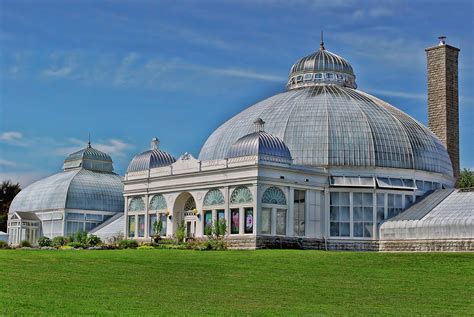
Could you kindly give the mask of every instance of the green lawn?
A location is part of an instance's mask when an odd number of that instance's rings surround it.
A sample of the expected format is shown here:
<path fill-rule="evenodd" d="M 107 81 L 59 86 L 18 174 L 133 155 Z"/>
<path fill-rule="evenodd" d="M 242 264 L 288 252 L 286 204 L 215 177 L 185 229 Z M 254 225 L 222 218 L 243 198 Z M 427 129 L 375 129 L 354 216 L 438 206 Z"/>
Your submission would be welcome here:
<path fill-rule="evenodd" d="M 48 251 L 0 250 L 0 314 L 90 315 L 121 314 L 133 315 L 180 314 L 234 314 L 299 315 L 304 314 L 349 315 L 474 315 L 474 253 L 370 253 L 276 250 L 208 252 L 173 250 Z"/>

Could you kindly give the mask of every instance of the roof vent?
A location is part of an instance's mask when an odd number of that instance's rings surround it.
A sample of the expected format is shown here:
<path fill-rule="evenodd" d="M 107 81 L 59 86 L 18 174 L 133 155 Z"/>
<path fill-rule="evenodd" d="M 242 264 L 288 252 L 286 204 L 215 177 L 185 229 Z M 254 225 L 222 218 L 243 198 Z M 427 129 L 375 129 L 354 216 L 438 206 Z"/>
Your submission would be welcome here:
<path fill-rule="evenodd" d="M 151 149 L 153 150 L 157 150 L 158 148 L 159 143 L 161 142 L 159 140 L 156 136 L 152 138 L 151 145 Z"/>
<path fill-rule="evenodd" d="M 265 121 L 259 117 L 260 118 L 258 118 L 254 121 L 255 131 L 256 132 L 262 132 L 264 131 L 264 127 Z"/>
<path fill-rule="evenodd" d="M 438 37 L 439 41 L 438 45 L 440 46 L 445 45 L 446 45 L 446 36 L 444 36 L 442 35 Z"/>

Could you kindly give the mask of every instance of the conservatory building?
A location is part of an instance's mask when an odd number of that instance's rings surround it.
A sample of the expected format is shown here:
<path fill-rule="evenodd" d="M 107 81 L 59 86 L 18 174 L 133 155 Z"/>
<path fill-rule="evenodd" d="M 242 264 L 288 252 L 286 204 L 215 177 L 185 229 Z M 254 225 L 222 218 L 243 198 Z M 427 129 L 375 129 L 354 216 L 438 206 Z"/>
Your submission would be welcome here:
<path fill-rule="evenodd" d="M 45 236 L 51 238 L 58 236 L 69 236 L 78 232 L 88 232 L 103 223 L 123 215 L 123 189 L 122 178 L 113 172 L 113 164 L 110 156 L 92 147 L 89 142 L 86 148 L 71 154 L 64 160 L 63 171 L 40 180 L 21 190 L 11 203 L 8 216 L 8 239 L 10 244 L 16 245 L 25 240 L 36 245 L 38 237 Z"/>
<path fill-rule="evenodd" d="M 447 149 L 437 136 L 421 123 L 388 103 L 357 89 L 356 77 L 348 60 L 326 50 L 322 42 L 320 49 L 296 62 L 291 69 L 286 91 L 252 105 L 223 124 L 212 133 L 202 147 L 198 159 L 187 153 L 177 158 L 159 148 L 157 138 L 152 139 L 152 148 L 134 157 L 130 163 L 124 179 L 125 217 L 125 234 L 133 239 L 147 240 L 158 234 L 164 237 L 174 236 L 179 226 L 184 226 L 188 238 L 204 237 L 218 220 L 225 220 L 228 228 L 226 237 L 232 246 L 242 248 L 279 247 L 378 250 L 381 237 L 380 230 L 385 223 L 434 191 L 453 188 L 455 183 L 451 161 Z M 155 232 L 158 221 L 162 223 L 160 233 Z"/>

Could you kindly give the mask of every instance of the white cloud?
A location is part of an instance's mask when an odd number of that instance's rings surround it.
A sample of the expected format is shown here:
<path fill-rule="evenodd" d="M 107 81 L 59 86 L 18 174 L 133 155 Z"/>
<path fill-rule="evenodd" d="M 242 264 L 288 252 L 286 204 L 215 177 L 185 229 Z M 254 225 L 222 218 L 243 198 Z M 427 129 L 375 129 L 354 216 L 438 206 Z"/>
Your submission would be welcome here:
<path fill-rule="evenodd" d="M 427 97 L 426 93 L 410 93 L 398 91 L 385 90 L 381 89 L 370 89 L 371 88 L 367 89 L 367 93 L 368 92 L 375 95 L 379 95 L 386 96 L 403 98 L 408 99 L 422 100 L 426 101 Z"/>
<path fill-rule="evenodd" d="M 27 145 L 25 141 L 24 140 L 23 135 L 21 132 L 15 131 L 8 131 L 0 134 L 0 141 L 3 142 L 14 145 L 22 146 L 26 146 Z"/>
<path fill-rule="evenodd" d="M 41 76 L 48 78 L 55 78 L 59 79 L 63 78 L 67 78 L 74 75 L 75 70 L 79 67 L 76 54 L 66 53 L 57 53 L 52 55 L 52 60 L 59 60 L 58 64 L 49 67 L 41 72 Z"/>
<path fill-rule="evenodd" d="M 0 166 L 9 167 L 16 167 L 19 165 L 15 162 L 4 159 L 1 159 L 0 157 Z"/>

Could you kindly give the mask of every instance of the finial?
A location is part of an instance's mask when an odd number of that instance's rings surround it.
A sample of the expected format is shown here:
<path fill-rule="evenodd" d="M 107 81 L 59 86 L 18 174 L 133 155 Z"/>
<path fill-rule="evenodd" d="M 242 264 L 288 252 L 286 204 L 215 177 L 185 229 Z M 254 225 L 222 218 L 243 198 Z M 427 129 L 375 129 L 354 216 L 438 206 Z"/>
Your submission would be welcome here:
<path fill-rule="evenodd" d="M 151 142 L 151 146 L 152 150 L 157 150 L 158 148 L 159 142 L 160 142 L 158 138 L 157 137 L 153 137 Z"/>
<path fill-rule="evenodd" d="M 438 45 L 440 46 L 445 45 L 446 45 L 446 36 L 442 35 L 438 37 L 439 41 Z"/>
<path fill-rule="evenodd" d="M 91 148 L 91 141 L 90 134 L 89 132 L 88 139 L 88 148 Z"/>
<path fill-rule="evenodd" d="M 321 33 L 320 38 L 321 36 L 320 43 L 320 50 L 325 50 L 324 43 L 323 32 L 321 29 Z"/>
<path fill-rule="evenodd" d="M 264 125 L 265 123 L 260 117 L 258 118 L 254 121 L 255 128 L 255 132 L 260 132 L 264 131 Z"/>

